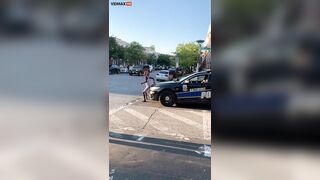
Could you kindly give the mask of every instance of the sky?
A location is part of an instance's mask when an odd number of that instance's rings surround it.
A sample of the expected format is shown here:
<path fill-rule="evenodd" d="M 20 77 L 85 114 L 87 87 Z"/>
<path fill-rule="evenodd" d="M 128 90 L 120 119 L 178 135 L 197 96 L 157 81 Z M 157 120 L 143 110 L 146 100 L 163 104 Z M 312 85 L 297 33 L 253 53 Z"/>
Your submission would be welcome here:
<path fill-rule="evenodd" d="M 144 46 L 150 47 L 149 46 L 154 45 L 157 52 L 168 54 L 170 54 L 175 51 L 178 44 L 183 43 L 193 42 L 200 39 L 205 40 L 206 35 L 211 21 L 211 0 L 132 0 L 132 6 L 113 6 L 109 4 L 109 36 L 115 36 L 127 42 L 137 41 Z M 110 0 L 109 3 L 114 2 L 123 2 L 125 1 L 114 0 Z"/>

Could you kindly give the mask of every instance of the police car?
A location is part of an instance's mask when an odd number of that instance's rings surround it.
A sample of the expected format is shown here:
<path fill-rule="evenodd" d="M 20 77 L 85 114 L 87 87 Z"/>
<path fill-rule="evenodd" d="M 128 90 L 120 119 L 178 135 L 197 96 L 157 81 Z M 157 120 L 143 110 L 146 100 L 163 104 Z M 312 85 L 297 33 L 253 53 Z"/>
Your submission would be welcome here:
<path fill-rule="evenodd" d="M 152 99 L 158 101 L 160 100 L 161 104 L 169 107 L 175 104 L 183 101 L 187 102 L 200 102 L 211 103 L 211 70 L 209 71 L 205 71 L 192 74 L 175 81 L 166 82 L 160 83 L 150 89 L 150 94 Z"/>

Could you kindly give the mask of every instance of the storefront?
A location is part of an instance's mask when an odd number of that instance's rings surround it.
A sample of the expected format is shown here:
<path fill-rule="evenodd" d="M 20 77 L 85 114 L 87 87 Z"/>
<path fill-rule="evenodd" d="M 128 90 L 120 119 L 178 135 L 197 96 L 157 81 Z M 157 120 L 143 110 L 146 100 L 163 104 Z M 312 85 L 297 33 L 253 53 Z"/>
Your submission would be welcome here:
<path fill-rule="evenodd" d="M 211 69 L 211 24 L 209 24 L 209 26 L 208 31 L 206 36 L 205 41 L 203 44 L 202 51 L 202 69 Z"/>

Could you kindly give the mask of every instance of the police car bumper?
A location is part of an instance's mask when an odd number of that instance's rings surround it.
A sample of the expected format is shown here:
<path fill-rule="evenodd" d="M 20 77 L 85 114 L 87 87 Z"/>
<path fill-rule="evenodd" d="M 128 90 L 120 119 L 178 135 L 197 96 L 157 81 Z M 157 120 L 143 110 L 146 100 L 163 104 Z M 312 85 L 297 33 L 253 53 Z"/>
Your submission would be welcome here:
<path fill-rule="evenodd" d="M 150 95 L 152 100 L 158 101 L 159 100 L 159 96 L 158 92 L 154 91 L 150 91 Z"/>

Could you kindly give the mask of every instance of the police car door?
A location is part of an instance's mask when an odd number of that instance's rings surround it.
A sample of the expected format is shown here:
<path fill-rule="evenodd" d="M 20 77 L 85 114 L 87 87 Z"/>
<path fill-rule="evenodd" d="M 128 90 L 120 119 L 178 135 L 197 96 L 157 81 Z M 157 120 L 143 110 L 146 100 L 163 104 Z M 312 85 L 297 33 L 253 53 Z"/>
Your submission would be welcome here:
<path fill-rule="evenodd" d="M 184 90 L 183 97 L 180 98 L 183 99 L 190 99 L 201 100 L 205 100 L 212 97 L 207 93 L 207 90 L 208 92 L 206 85 L 209 83 L 204 83 L 205 78 L 207 77 L 206 74 L 199 74 L 201 75 L 197 75 L 190 78 L 184 82 L 183 87 Z"/>

